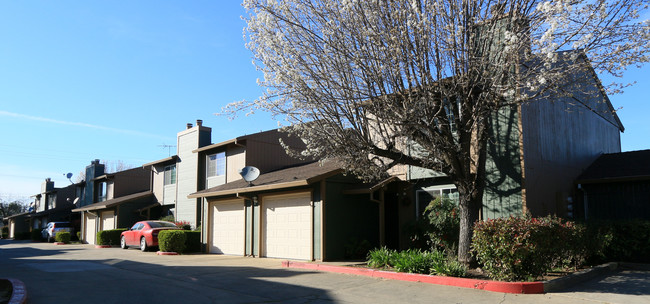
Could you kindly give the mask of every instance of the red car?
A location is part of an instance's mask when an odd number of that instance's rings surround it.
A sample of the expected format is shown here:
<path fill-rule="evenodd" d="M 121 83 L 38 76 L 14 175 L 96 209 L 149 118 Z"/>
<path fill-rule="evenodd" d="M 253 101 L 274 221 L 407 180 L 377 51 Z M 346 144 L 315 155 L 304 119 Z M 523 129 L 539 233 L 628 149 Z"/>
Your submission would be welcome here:
<path fill-rule="evenodd" d="M 139 246 L 142 251 L 146 251 L 150 247 L 158 246 L 158 235 L 161 230 L 182 230 L 173 223 L 164 221 L 141 221 L 136 223 L 128 230 L 121 233 L 121 248 L 126 249 L 130 246 Z"/>

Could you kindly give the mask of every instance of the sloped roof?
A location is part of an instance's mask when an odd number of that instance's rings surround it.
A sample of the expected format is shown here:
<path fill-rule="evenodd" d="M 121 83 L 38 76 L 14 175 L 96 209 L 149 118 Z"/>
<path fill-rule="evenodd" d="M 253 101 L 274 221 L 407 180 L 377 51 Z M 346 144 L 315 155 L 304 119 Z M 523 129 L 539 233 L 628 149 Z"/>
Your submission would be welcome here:
<path fill-rule="evenodd" d="M 67 205 L 55 208 L 33 213 L 27 215 L 28 218 L 35 217 L 52 214 L 57 212 L 64 211 L 70 212 L 70 210 L 75 206 L 72 204 L 67 204 Z"/>
<path fill-rule="evenodd" d="M 306 186 L 342 172 L 340 164 L 334 161 L 326 161 L 322 163 L 316 162 L 262 174 L 250 185 L 242 179 L 194 193 L 190 194 L 187 198 L 194 198 L 218 196 L 267 190 Z"/>
<path fill-rule="evenodd" d="M 71 211 L 74 212 L 78 212 L 96 210 L 103 209 L 119 205 L 127 202 L 134 201 L 140 199 L 149 197 L 153 197 L 153 193 L 150 191 L 141 192 L 132 194 L 120 197 L 89 205 L 78 208 Z"/>
<path fill-rule="evenodd" d="M 576 183 L 584 184 L 585 183 L 594 183 L 614 181 L 624 181 L 633 180 L 650 179 L 650 149 L 648 150 L 642 150 L 618 153 L 604 154 L 598 158 L 577 178 Z"/>
<path fill-rule="evenodd" d="M 155 161 L 143 164 L 141 167 L 144 168 L 148 166 L 165 164 L 166 163 L 170 163 L 174 162 L 174 163 L 178 160 L 178 156 L 176 155 L 174 155 L 169 157 Z"/>

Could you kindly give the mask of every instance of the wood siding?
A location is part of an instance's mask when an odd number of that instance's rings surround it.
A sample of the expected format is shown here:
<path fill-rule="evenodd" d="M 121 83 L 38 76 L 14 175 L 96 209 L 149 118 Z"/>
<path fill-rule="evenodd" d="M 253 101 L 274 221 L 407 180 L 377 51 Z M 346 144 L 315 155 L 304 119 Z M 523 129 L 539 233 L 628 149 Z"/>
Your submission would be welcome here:
<path fill-rule="evenodd" d="M 602 183 L 583 185 L 584 201 L 587 220 L 607 219 L 608 220 L 614 219 L 618 220 L 635 219 L 639 219 L 650 220 L 650 181 L 644 181 L 615 182 L 607 183 Z"/>
<path fill-rule="evenodd" d="M 177 166 L 176 202 L 175 215 L 177 221 L 188 221 L 192 226 L 196 226 L 198 218 L 197 209 L 199 208 L 197 199 L 186 197 L 190 194 L 200 190 L 199 181 L 200 172 L 205 171 L 199 168 L 198 153 L 192 153 L 192 151 L 210 142 L 211 129 L 204 127 L 194 127 L 178 133 L 177 139 L 177 152 L 179 159 Z"/>
<path fill-rule="evenodd" d="M 298 138 L 276 130 L 264 132 L 258 133 L 246 137 L 246 166 L 256 166 L 262 173 L 266 173 L 293 165 L 304 163 L 308 161 L 295 158 L 288 155 L 280 143 L 280 139 L 289 146 L 299 150 L 304 147 L 304 143 Z M 242 168 L 234 168 L 238 171 Z"/>
<path fill-rule="evenodd" d="M 570 87 L 566 91 L 576 92 L 573 97 L 553 98 L 546 97 L 526 103 L 522 107 L 522 124 L 523 134 L 526 198 L 526 204 L 532 215 L 536 216 L 549 214 L 566 215 L 566 199 L 573 194 L 573 180 L 601 154 L 606 153 L 620 152 L 620 130 L 615 118 L 609 107 L 606 97 L 600 93 L 596 81 L 586 72 L 582 78 L 583 86 L 574 88 Z M 585 86 L 584 79 L 591 79 L 591 83 Z"/>
<path fill-rule="evenodd" d="M 487 144 L 486 175 L 486 186 L 483 199 L 483 218 L 496 218 L 522 214 L 522 196 L 521 185 L 522 177 L 521 172 L 519 142 L 518 119 L 517 111 L 515 107 L 501 108 L 491 119 L 490 126 L 490 137 Z"/>

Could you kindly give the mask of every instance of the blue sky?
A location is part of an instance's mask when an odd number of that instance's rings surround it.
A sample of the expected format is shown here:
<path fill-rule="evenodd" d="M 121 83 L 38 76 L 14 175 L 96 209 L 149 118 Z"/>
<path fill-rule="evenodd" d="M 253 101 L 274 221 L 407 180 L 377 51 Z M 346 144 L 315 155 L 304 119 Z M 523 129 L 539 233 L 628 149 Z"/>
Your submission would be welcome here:
<path fill-rule="evenodd" d="M 120 161 L 136 166 L 169 156 L 168 150 L 160 145 L 174 145 L 176 133 L 184 129 L 186 123 L 200 119 L 213 130 L 212 142 L 220 142 L 237 136 L 274 128 L 278 125 L 269 115 L 258 113 L 248 117 L 241 115 L 234 121 L 213 115 L 228 103 L 244 99 L 253 100 L 263 91 L 255 82 L 261 76 L 251 63 L 251 53 L 245 48 L 242 31 L 245 24 L 239 17 L 246 13 L 237 1 L 1 1 L 0 7 L 0 152 L 0 199 L 25 198 L 39 192 L 41 181 L 50 176 L 58 188 L 69 184 L 64 174 L 70 172 L 76 176 L 91 160 Z M 627 130 L 622 135 L 622 147 L 624 151 L 650 148 L 650 124 L 647 117 L 650 112 L 650 67 L 639 70 L 630 70 L 625 79 L 639 82 L 624 94 L 609 96 Z"/>

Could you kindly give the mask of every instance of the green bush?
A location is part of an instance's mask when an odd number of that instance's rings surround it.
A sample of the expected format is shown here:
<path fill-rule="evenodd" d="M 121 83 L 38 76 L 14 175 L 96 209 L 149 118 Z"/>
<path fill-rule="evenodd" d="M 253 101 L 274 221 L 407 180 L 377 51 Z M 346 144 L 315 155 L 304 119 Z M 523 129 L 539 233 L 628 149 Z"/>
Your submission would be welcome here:
<path fill-rule="evenodd" d="M 122 229 L 117 229 L 98 231 L 96 235 L 96 240 L 98 245 L 119 245 L 120 241 L 121 233 L 127 229 L 120 228 Z"/>
<path fill-rule="evenodd" d="M 534 280 L 555 268 L 581 264 L 584 259 L 588 254 L 588 249 L 584 240 L 585 231 L 584 226 L 550 216 L 542 218 L 518 218 L 514 217 L 494 219 L 476 223 L 474 227 L 474 235 L 472 241 L 473 253 L 490 277 L 498 280 L 517 281 L 524 280 L 529 281 Z"/>
<path fill-rule="evenodd" d="M 28 232 L 14 232 L 14 240 L 29 240 L 31 237 L 31 232 L 27 231 Z"/>
<path fill-rule="evenodd" d="M 417 221 L 407 226 L 406 229 L 414 248 L 437 250 L 442 250 L 451 254 L 456 251 L 459 236 L 460 222 L 457 204 L 447 197 L 439 197 L 429 203 L 422 217 Z"/>
<path fill-rule="evenodd" d="M 186 245 L 186 231 L 180 230 L 162 230 L 158 235 L 158 242 L 160 251 L 167 252 L 174 252 L 181 253 L 185 251 Z"/>
<path fill-rule="evenodd" d="M 76 232 L 77 240 L 81 240 L 82 239 L 81 236 L 81 232 L 79 231 Z"/>
<path fill-rule="evenodd" d="M 9 234 L 8 228 L 7 226 L 3 226 L 1 230 L 1 237 L 5 239 L 7 239 Z"/>
<path fill-rule="evenodd" d="M 33 229 L 30 233 L 30 239 L 33 241 L 42 241 L 43 239 L 43 237 L 41 231 L 37 229 Z"/>
<path fill-rule="evenodd" d="M 184 233 L 186 237 L 185 246 L 185 253 L 190 252 L 200 252 L 201 250 L 201 235 L 200 231 L 187 231 L 183 230 L 183 234 Z"/>
<path fill-rule="evenodd" d="M 344 248 L 345 252 L 344 255 L 345 259 L 362 259 L 366 257 L 368 253 L 372 248 L 371 243 L 367 240 L 360 240 L 356 237 L 352 237 L 344 244 Z"/>
<path fill-rule="evenodd" d="M 411 249 L 399 252 L 385 248 L 381 248 L 373 250 L 368 253 L 368 264 L 370 267 L 383 268 L 394 268 L 397 272 L 402 272 L 440 275 L 462 277 L 466 275 L 467 270 L 465 266 L 455 260 L 456 259 L 446 257 L 442 252 L 433 250 L 429 252 L 418 249 Z"/>
<path fill-rule="evenodd" d="M 59 232 L 55 234 L 55 239 L 57 242 L 61 242 L 66 244 L 70 243 L 71 237 L 71 236 L 70 232 Z"/>
<path fill-rule="evenodd" d="M 636 220 L 628 220 L 624 221 L 604 221 L 588 222 L 587 227 L 590 252 L 589 263 L 598 263 L 614 261 L 618 261 L 642 263 L 650 263 L 650 221 Z"/>
<path fill-rule="evenodd" d="M 385 247 L 380 248 L 372 250 L 368 253 L 367 258 L 367 263 L 369 267 L 378 268 L 384 268 L 391 267 L 392 264 L 391 259 L 398 253 L 394 250 L 388 249 Z"/>
<path fill-rule="evenodd" d="M 166 215 L 168 216 L 164 216 L 159 219 L 161 221 L 166 221 L 174 223 L 175 221 L 175 219 L 174 215 Z"/>

